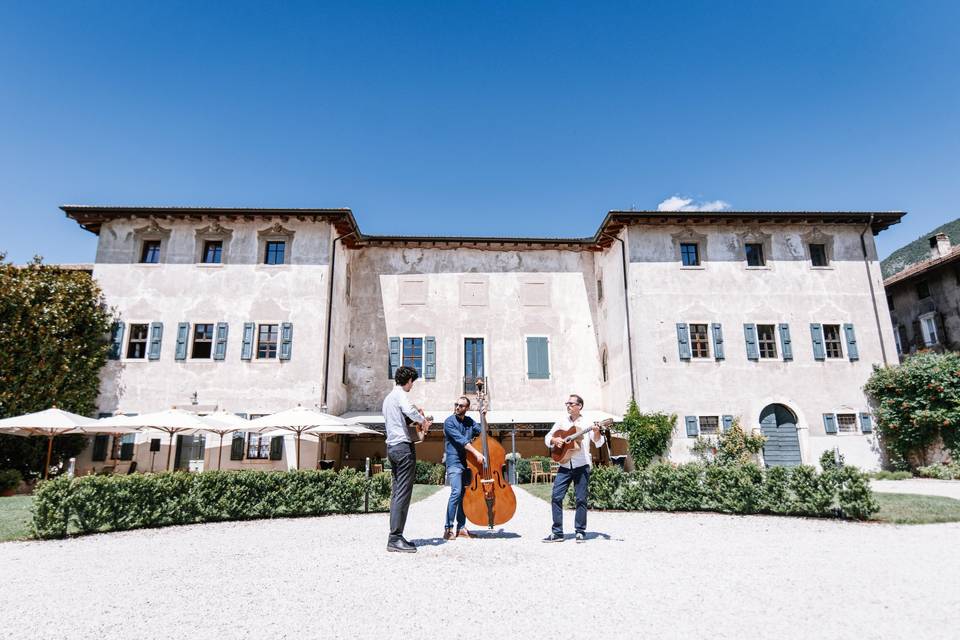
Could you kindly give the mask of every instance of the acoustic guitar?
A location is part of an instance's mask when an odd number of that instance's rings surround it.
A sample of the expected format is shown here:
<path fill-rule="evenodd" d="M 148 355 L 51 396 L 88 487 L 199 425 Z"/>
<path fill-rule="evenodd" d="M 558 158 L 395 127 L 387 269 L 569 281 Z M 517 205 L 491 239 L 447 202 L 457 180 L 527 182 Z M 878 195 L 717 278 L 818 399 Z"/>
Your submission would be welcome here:
<path fill-rule="evenodd" d="M 562 464 L 569 462 L 573 455 L 579 450 L 581 446 L 580 442 L 584 435 L 590 432 L 594 426 L 605 428 L 613 425 L 615 421 L 609 418 L 578 429 L 576 426 L 572 426 L 568 429 L 557 430 L 552 437 L 562 438 L 564 443 L 559 446 L 555 446 L 551 447 L 551 458 L 556 462 Z"/>
<path fill-rule="evenodd" d="M 408 432 L 408 436 L 413 444 L 418 444 L 424 441 L 429 428 L 424 425 L 428 421 L 433 422 L 433 416 L 424 416 L 424 419 L 420 422 L 415 422 L 405 415 L 404 417 Z M 415 407 L 422 417 L 423 415 L 423 410 L 419 407 Z"/>

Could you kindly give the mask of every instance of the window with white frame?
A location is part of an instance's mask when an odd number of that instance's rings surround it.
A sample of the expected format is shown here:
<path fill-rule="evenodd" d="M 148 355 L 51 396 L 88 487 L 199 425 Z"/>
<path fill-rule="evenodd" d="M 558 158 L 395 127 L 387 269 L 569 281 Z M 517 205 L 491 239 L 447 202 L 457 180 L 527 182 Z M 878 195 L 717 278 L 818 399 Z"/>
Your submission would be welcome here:
<path fill-rule="evenodd" d="M 144 359 L 147 355 L 147 348 L 149 328 L 149 324 L 131 324 L 126 357 L 129 359 Z"/>
<path fill-rule="evenodd" d="M 194 324 L 194 329 L 191 354 L 191 359 L 210 359 L 212 355 L 212 350 L 214 335 L 214 325 L 210 323 Z"/>
<path fill-rule="evenodd" d="M 776 327 L 775 325 L 756 324 L 757 332 L 757 342 L 759 350 L 759 354 L 760 358 L 769 359 L 773 359 L 777 358 Z"/>
<path fill-rule="evenodd" d="M 836 414 L 838 432 L 843 433 L 855 433 L 858 431 L 857 426 L 857 419 L 856 414 Z"/>
<path fill-rule="evenodd" d="M 840 325 L 828 324 L 823 324 L 824 345 L 826 358 L 843 358 L 841 336 L 840 329 Z"/>
<path fill-rule="evenodd" d="M 277 359 L 278 331 L 279 325 L 275 324 L 260 324 L 258 328 L 257 351 L 257 359 Z"/>
<path fill-rule="evenodd" d="M 699 416 L 699 431 L 701 435 L 715 435 L 720 432 L 719 423 L 719 416 Z"/>
<path fill-rule="evenodd" d="M 271 438 L 261 434 L 253 433 L 248 433 L 246 458 L 251 459 L 270 459 L 270 450 Z"/>
<path fill-rule="evenodd" d="M 923 338 L 925 346 L 932 346 L 939 343 L 939 337 L 937 331 L 934 313 L 920 315 L 919 319 Z"/>
<path fill-rule="evenodd" d="M 403 337 L 401 347 L 401 366 L 405 366 L 413 368 L 417 371 L 418 375 L 423 376 L 423 337 Z"/>
<path fill-rule="evenodd" d="M 709 358 L 710 354 L 708 324 L 697 324 L 691 323 L 689 326 L 691 353 L 692 358 Z"/>

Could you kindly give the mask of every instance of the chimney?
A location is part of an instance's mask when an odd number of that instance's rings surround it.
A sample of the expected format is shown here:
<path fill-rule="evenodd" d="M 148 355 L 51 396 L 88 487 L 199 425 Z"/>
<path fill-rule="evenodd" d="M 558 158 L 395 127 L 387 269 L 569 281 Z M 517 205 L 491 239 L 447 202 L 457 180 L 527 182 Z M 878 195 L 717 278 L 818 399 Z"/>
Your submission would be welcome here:
<path fill-rule="evenodd" d="M 930 252 L 930 258 L 935 259 L 946 255 L 951 249 L 951 242 L 948 236 L 944 233 L 939 233 L 929 238 Z"/>

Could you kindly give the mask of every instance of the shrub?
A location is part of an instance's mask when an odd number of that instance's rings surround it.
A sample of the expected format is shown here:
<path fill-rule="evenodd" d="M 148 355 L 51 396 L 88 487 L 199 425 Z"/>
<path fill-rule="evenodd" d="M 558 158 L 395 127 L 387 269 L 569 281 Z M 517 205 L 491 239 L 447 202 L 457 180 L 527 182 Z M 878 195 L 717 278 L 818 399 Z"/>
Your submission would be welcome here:
<path fill-rule="evenodd" d="M 917 473 L 920 477 L 947 480 L 960 480 L 960 463 L 956 462 L 949 464 L 934 464 L 917 468 Z"/>
<path fill-rule="evenodd" d="M 675 466 L 668 463 L 661 463 L 649 468 L 649 474 L 647 500 L 645 504 L 646 509 L 671 511 L 684 510 L 697 510 L 702 508 L 703 496 L 701 477 L 704 467 L 697 463 L 691 463 Z"/>
<path fill-rule="evenodd" d="M 530 461 L 540 461 L 544 470 L 549 470 L 552 459 L 547 456 L 533 456 L 527 459 L 522 458 L 517 454 L 516 470 L 517 476 L 517 483 L 528 483 L 532 481 Z M 509 456 L 513 454 L 506 454 Z"/>
<path fill-rule="evenodd" d="M 641 469 L 650 465 L 655 458 L 663 456 L 667 449 L 677 420 L 676 415 L 668 415 L 661 413 L 641 413 L 635 401 L 631 399 L 622 423 L 618 426 L 619 430 L 627 435 L 628 441 L 628 450 L 637 469 Z"/>
<path fill-rule="evenodd" d="M 36 536 L 42 538 L 62 537 L 70 533 L 78 534 L 193 523 L 261 518 L 312 516 L 334 513 L 354 513 L 363 510 L 365 492 L 369 491 L 371 509 L 381 510 L 390 496 L 390 474 L 382 473 L 368 479 L 358 472 L 349 469 L 338 472 L 309 470 L 286 472 L 245 471 L 189 473 L 177 472 L 148 475 L 136 474 L 125 476 L 88 476 L 71 479 L 62 478 L 40 483 L 34 497 L 33 525 Z"/>
<path fill-rule="evenodd" d="M 854 467 L 844 466 L 833 470 L 827 473 L 836 475 L 834 480 L 837 491 L 837 500 L 842 517 L 856 519 L 867 519 L 879 510 L 879 504 L 874 497 L 869 484 L 869 478 Z"/>
<path fill-rule="evenodd" d="M 17 489 L 22 481 L 22 476 L 20 472 L 14 469 L 6 469 L 4 470 L 0 470 L 0 493 L 11 490 Z"/>
<path fill-rule="evenodd" d="M 761 451 L 766 440 L 762 435 L 749 435 L 745 433 L 737 418 L 728 430 L 722 432 L 716 436 L 698 436 L 691 446 L 691 451 L 703 464 L 745 464 L 754 462 L 757 458 L 757 454 Z"/>
<path fill-rule="evenodd" d="M 416 460 L 415 483 L 420 484 L 443 484 L 445 469 L 444 465 L 422 460 Z"/>
<path fill-rule="evenodd" d="M 818 474 L 816 468 L 808 465 L 802 465 L 793 468 L 790 473 L 789 482 L 789 488 L 794 497 L 788 512 L 803 515 L 816 516 L 829 514 L 834 504 L 835 484 L 826 474 Z"/>
<path fill-rule="evenodd" d="M 762 487 L 763 481 L 762 470 L 756 464 L 739 464 L 711 465 L 705 468 L 703 507 L 708 510 L 732 513 L 754 513 L 758 511 L 763 497 Z"/>
<path fill-rule="evenodd" d="M 867 474 L 868 478 L 879 480 L 902 480 L 914 478 L 913 474 L 908 471 L 892 471 L 880 470 L 882 471 L 871 472 Z"/>

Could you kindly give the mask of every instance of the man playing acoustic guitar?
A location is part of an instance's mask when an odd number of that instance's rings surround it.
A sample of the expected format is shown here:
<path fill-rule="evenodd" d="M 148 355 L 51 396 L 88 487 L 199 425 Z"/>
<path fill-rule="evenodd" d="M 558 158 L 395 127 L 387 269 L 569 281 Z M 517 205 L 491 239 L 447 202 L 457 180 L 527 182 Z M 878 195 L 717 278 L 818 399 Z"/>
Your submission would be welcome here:
<path fill-rule="evenodd" d="M 542 541 L 547 542 L 559 542 L 564 540 L 562 520 L 563 516 L 562 505 L 570 484 L 574 483 L 576 502 L 575 529 L 575 538 L 578 543 L 584 541 L 587 522 L 587 510 L 588 484 L 592 461 L 590 442 L 599 447 L 606 441 L 598 424 L 589 429 L 589 437 L 585 436 L 579 439 L 580 447 L 573 454 L 569 461 L 560 465 L 554 482 L 552 494 L 552 533 Z M 544 441 L 548 447 L 561 447 L 565 444 L 563 438 L 557 437 L 557 432 L 575 427 L 579 430 L 588 427 L 588 422 L 580 413 L 583 407 L 583 400 L 579 395 L 571 394 L 566 403 L 568 417 L 556 423 L 546 435 Z"/>

